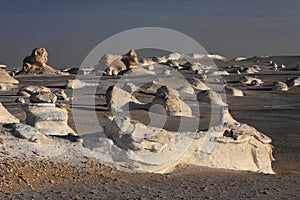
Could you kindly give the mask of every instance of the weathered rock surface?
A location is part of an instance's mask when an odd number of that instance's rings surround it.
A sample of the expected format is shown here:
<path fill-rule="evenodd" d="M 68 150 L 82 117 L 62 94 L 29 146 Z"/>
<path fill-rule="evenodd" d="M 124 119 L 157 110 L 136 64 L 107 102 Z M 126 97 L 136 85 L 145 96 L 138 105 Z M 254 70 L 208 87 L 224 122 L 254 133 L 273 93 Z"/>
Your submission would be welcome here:
<path fill-rule="evenodd" d="M 60 108 L 55 106 L 55 104 L 48 103 L 45 103 L 41 104 L 32 104 L 28 106 L 25 110 L 27 115 L 26 119 L 26 123 L 36 128 L 47 135 L 67 135 L 71 133 L 72 134 L 76 135 L 76 134 L 68 125 L 68 113 L 66 109 L 64 108 Z"/>
<path fill-rule="evenodd" d="M 285 83 L 281 81 L 276 81 L 278 82 L 275 82 L 272 88 L 272 90 L 277 91 L 288 91 L 289 89 L 286 83 Z"/>
<path fill-rule="evenodd" d="M 45 48 L 37 48 L 33 50 L 30 56 L 25 57 L 23 61 L 23 66 L 22 70 L 18 73 L 23 74 L 41 74 L 60 75 L 65 75 L 67 74 L 54 69 L 46 64 L 48 60 L 48 54 Z"/>
<path fill-rule="evenodd" d="M 239 89 L 231 87 L 226 86 L 225 88 L 226 92 L 226 94 L 228 94 L 234 96 L 244 96 L 243 91 Z"/>
<path fill-rule="evenodd" d="M 64 90 L 61 89 L 54 92 L 54 93 L 57 97 L 57 99 L 65 101 L 69 101 L 70 99 L 67 95 Z"/>
<path fill-rule="evenodd" d="M 7 123 L 19 123 L 19 119 L 18 119 L 6 110 L 6 109 L 2 104 L 0 101 L 0 123 L 4 124 Z"/>
<path fill-rule="evenodd" d="M 268 173 L 274 173 L 271 167 L 272 155 L 272 146 L 270 145 L 271 139 L 259 132 L 255 129 L 245 124 L 235 123 L 233 124 L 229 123 L 211 128 L 206 132 L 171 132 L 163 129 L 147 126 L 124 116 L 111 117 L 111 123 L 106 126 L 104 131 L 108 138 L 112 139 L 115 145 L 128 153 L 122 158 L 130 164 L 135 170 L 141 171 L 156 172 L 163 173 L 172 171 L 178 164 L 182 164 L 218 168 L 246 170 Z"/>
<path fill-rule="evenodd" d="M 209 88 L 204 82 L 197 78 L 193 77 L 187 79 L 189 83 L 195 87 L 197 89 L 202 90 L 200 91 L 205 91 L 209 89 Z"/>
<path fill-rule="evenodd" d="M 208 102 L 212 105 L 223 106 L 228 106 L 223 100 L 221 96 L 221 95 L 216 92 L 212 90 L 206 90 L 208 91 L 203 91 L 197 95 L 198 100 L 201 102 Z"/>
<path fill-rule="evenodd" d="M 5 70 L 0 68 L 0 91 L 6 91 L 17 87 L 19 83 L 19 81 L 10 76 Z"/>
<path fill-rule="evenodd" d="M 150 109 L 154 112 L 157 112 L 162 114 L 164 114 L 165 110 L 169 116 L 181 116 L 192 117 L 192 111 L 190 107 L 184 102 L 181 100 L 177 91 L 166 86 L 161 86 L 161 87 L 157 89 L 156 97 L 154 99 L 152 103 L 150 103 L 150 106 L 157 104 L 162 106 L 164 109 L 163 113 L 160 112 L 162 111 L 158 108 L 159 109 Z"/>
<path fill-rule="evenodd" d="M 74 79 L 72 80 L 68 80 L 65 87 L 68 89 L 79 89 L 84 87 L 88 85 L 85 83 L 85 82 L 78 79 Z"/>
<path fill-rule="evenodd" d="M 20 123 L 15 123 L 10 126 L 12 132 L 15 136 L 20 138 L 22 139 L 26 139 L 31 142 L 39 143 L 39 144 L 47 142 L 47 136 L 42 133 L 37 129 L 29 125 L 24 124 Z"/>
<path fill-rule="evenodd" d="M 34 93 L 30 96 L 29 100 L 31 101 L 29 102 L 36 103 L 55 103 L 57 101 L 57 97 L 54 93 L 50 92 L 44 92 L 40 93 Z"/>
<path fill-rule="evenodd" d="M 49 93 L 51 93 L 51 90 L 49 88 L 42 86 L 34 86 L 30 85 L 22 88 L 18 91 L 18 95 L 22 96 L 26 96 L 29 97 L 34 94 Z"/>
<path fill-rule="evenodd" d="M 288 86 L 300 86 L 300 77 L 296 77 L 288 79 L 286 83 L 287 83 Z"/>
<path fill-rule="evenodd" d="M 245 76 L 241 78 L 240 81 L 242 83 L 245 85 L 250 86 L 258 86 L 262 84 L 264 82 L 260 79 L 255 77 L 247 76 Z"/>
<path fill-rule="evenodd" d="M 120 88 L 116 86 L 111 86 L 107 89 L 106 94 L 106 98 L 107 106 L 110 111 L 122 111 L 125 107 L 126 106 L 130 106 L 127 104 L 131 103 L 137 105 L 142 105 L 133 95 L 125 90 Z"/>

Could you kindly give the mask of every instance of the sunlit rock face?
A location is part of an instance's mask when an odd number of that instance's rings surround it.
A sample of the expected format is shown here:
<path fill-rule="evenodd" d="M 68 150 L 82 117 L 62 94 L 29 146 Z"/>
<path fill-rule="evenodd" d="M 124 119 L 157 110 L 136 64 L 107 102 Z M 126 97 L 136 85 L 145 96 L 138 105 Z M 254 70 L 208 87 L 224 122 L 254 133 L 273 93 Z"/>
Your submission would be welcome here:
<path fill-rule="evenodd" d="M 67 74 L 54 69 L 46 64 L 48 60 L 48 53 L 45 48 L 37 48 L 33 50 L 30 56 L 25 57 L 23 61 L 23 67 L 21 71 L 18 73 L 23 74 L 41 74 L 60 75 L 65 75 Z"/>
<path fill-rule="evenodd" d="M 68 125 L 68 113 L 66 109 L 64 108 L 60 108 L 55 106 L 55 104 L 49 103 L 39 103 L 35 104 L 30 104 L 25 110 L 27 115 L 26 119 L 26 123 L 36 128 L 40 131 L 47 135 L 65 135 L 72 134 L 76 135 L 75 131 L 72 130 Z"/>
<path fill-rule="evenodd" d="M 18 119 L 9 112 L 7 110 L 2 104 L 0 101 L 0 122 L 1 124 L 12 123 L 18 123 L 19 121 L 19 119 Z"/>
<path fill-rule="evenodd" d="M 14 78 L 8 74 L 5 70 L 0 68 L 0 91 L 7 91 L 18 87 L 19 81 Z"/>

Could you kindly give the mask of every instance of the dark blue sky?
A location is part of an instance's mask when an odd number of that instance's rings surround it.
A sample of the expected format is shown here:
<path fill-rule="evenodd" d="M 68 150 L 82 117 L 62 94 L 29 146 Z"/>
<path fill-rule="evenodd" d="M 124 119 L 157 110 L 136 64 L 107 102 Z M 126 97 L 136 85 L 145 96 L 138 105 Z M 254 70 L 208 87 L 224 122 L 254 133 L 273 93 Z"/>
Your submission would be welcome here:
<path fill-rule="evenodd" d="M 0 62 L 9 65 L 21 65 L 23 57 L 30 54 L 33 48 L 41 46 L 47 48 L 49 53 L 49 64 L 58 67 L 76 66 L 80 65 L 84 58 L 98 43 L 115 34 L 132 28 L 154 26 L 173 29 L 181 32 L 195 39 L 209 51 L 219 53 L 229 58 L 237 56 L 270 55 L 300 55 L 300 0 L 254 0 L 250 1 L 236 0 L 219 1 L 183 0 L 117 0 L 103 1 L 53 0 L 49 1 L 35 0 L 0 0 L 0 40 L 1 44 L 0 53 Z"/>

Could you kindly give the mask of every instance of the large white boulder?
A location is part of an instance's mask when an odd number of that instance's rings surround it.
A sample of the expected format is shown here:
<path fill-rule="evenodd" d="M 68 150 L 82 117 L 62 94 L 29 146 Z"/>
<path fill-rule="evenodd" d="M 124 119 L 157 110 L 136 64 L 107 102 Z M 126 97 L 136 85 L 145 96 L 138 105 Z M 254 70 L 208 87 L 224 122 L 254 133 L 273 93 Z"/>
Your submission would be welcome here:
<path fill-rule="evenodd" d="M 64 108 L 56 107 L 55 104 L 47 103 L 42 103 L 38 104 L 30 104 L 25 110 L 27 115 L 26 119 L 26 123 L 36 128 L 47 135 L 66 135 L 71 134 L 76 135 L 75 131 L 71 129 L 68 125 L 68 113 L 66 109 Z"/>

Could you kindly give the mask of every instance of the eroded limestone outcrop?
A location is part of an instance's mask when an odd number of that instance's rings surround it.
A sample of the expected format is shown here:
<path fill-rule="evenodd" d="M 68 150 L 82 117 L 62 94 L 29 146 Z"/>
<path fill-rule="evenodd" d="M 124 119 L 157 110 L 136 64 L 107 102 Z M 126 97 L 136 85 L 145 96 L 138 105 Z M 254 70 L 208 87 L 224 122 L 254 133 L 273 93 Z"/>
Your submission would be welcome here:
<path fill-rule="evenodd" d="M 30 56 L 25 57 L 23 61 L 23 67 L 19 74 L 40 74 L 59 75 L 65 75 L 67 74 L 54 69 L 48 65 L 46 64 L 48 60 L 48 53 L 45 48 L 35 48 L 32 52 Z"/>
<path fill-rule="evenodd" d="M 36 128 L 43 133 L 47 135 L 66 135 L 71 134 L 76 135 L 75 131 L 71 129 L 68 125 L 68 111 L 64 108 L 58 107 L 54 105 L 56 104 L 46 103 L 40 103 L 36 104 L 29 104 L 25 110 L 27 115 L 26 119 L 26 123 Z"/>

